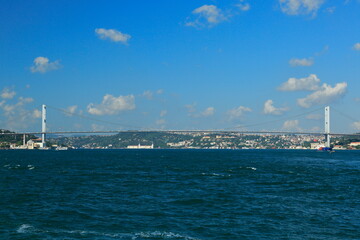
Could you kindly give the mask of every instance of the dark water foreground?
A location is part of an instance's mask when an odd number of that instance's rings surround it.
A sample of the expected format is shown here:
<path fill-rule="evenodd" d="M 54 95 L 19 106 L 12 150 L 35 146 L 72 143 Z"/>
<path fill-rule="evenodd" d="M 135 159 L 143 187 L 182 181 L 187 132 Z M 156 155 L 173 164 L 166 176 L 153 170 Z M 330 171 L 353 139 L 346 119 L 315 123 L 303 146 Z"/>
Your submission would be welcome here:
<path fill-rule="evenodd" d="M 333 154 L 310 151 L 255 150 L 213 151 L 191 150 L 138 150 L 36 151 L 9 151 L 0 151 L 0 239 L 97 239 L 101 240 L 122 239 L 188 239 L 360 239 L 360 151 L 340 151 Z"/>

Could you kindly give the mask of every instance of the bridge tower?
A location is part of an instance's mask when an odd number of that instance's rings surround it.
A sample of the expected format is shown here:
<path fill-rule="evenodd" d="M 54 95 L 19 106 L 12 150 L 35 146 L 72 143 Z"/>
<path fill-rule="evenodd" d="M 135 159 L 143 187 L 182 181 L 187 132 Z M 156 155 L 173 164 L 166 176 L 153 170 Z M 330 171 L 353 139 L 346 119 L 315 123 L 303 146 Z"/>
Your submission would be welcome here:
<path fill-rule="evenodd" d="M 42 105 L 42 148 L 45 148 L 46 146 L 46 141 L 45 143 L 46 139 L 46 105 Z"/>
<path fill-rule="evenodd" d="M 331 148 L 330 147 L 330 106 L 326 106 L 325 109 L 325 147 Z"/>

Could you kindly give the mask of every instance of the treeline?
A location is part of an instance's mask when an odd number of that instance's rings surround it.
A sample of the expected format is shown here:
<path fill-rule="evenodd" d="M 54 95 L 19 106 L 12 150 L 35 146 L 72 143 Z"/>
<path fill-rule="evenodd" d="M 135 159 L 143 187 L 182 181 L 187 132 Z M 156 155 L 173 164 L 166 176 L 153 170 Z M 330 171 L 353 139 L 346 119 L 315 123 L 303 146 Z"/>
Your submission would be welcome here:
<path fill-rule="evenodd" d="M 194 138 L 189 135 L 171 133 L 157 132 L 124 132 L 114 135 L 105 136 L 93 135 L 89 136 L 69 137 L 64 137 L 50 140 L 59 145 L 79 147 L 87 146 L 92 147 L 105 147 L 107 146 L 111 148 L 125 148 L 130 145 L 149 145 L 154 144 L 154 146 L 162 148 L 166 148 L 168 147 L 167 143 L 172 142 L 176 142 L 190 140 Z"/>

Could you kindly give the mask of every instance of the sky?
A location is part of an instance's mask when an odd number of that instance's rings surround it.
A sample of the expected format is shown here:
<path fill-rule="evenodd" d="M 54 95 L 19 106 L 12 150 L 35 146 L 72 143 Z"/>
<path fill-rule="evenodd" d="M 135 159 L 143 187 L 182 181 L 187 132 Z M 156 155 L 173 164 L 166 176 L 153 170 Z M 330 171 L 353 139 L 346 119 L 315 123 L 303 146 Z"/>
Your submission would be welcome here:
<path fill-rule="evenodd" d="M 186 130 L 224 129 L 228 130 L 309 131 L 324 132 L 323 115 L 325 105 L 331 106 L 331 127 L 333 132 L 348 133 L 360 131 L 360 0 L 200 0 L 196 1 L 184 0 L 165 1 L 123 0 L 92 1 L 86 0 L 32 0 L 0 0 L 0 128 L 16 131 L 41 131 L 41 104 L 47 105 L 48 131 L 129 130 L 173 129 Z"/>

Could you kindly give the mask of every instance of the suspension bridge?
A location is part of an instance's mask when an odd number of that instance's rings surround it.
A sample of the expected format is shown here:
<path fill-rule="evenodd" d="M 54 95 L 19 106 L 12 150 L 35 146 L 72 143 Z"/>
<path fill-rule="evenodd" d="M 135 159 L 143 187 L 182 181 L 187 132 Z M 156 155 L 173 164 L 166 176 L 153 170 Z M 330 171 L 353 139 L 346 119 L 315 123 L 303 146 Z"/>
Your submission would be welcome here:
<path fill-rule="evenodd" d="M 199 130 L 178 130 L 174 129 L 162 130 L 154 129 L 148 130 L 116 130 L 96 131 L 92 130 L 86 131 L 47 131 L 47 106 L 42 104 L 41 119 L 42 124 L 41 131 L 17 132 L 0 132 L 0 135 L 23 135 L 24 142 L 27 135 L 41 135 L 41 148 L 46 148 L 46 136 L 49 135 L 84 134 L 111 134 L 139 132 L 147 132 L 151 133 L 155 132 L 178 133 L 200 133 L 229 134 L 268 134 L 291 135 L 304 135 L 325 136 L 325 147 L 330 148 L 331 136 L 339 136 L 360 137 L 360 133 L 330 133 L 330 106 L 325 107 L 324 112 L 324 132 L 300 131 L 263 131 L 235 130 L 220 129 L 216 130 L 212 129 L 206 130 L 207 129 Z M 88 119 L 100 122 L 114 124 L 114 123 L 106 121 L 88 117 L 86 117 Z M 66 114 L 74 115 L 74 113 L 70 113 L 65 110 L 52 107 L 51 108 L 62 112 Z M 85 118 L 84 116 L 79 115 L 79 117 Z M 296 117 L 304 114 L 298 115 L 293 117 Z M 259 124 L 249 125 L 254 126 Z"/>

